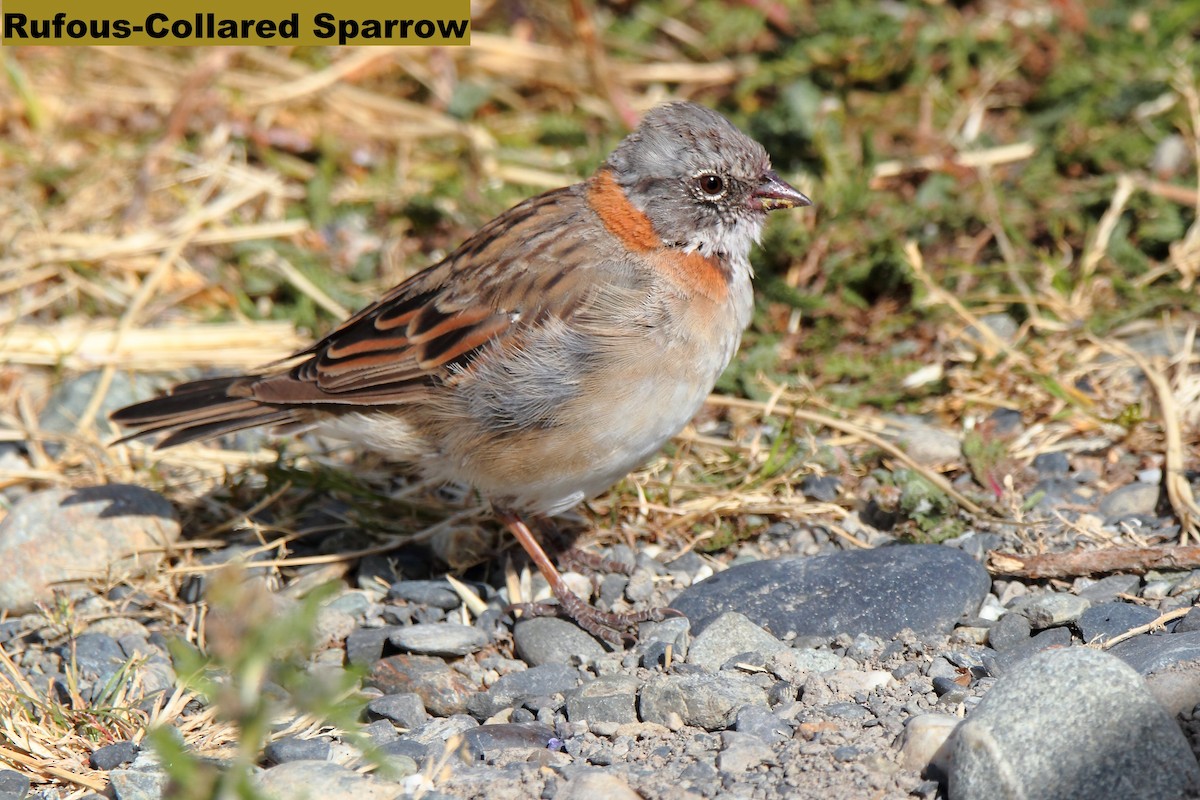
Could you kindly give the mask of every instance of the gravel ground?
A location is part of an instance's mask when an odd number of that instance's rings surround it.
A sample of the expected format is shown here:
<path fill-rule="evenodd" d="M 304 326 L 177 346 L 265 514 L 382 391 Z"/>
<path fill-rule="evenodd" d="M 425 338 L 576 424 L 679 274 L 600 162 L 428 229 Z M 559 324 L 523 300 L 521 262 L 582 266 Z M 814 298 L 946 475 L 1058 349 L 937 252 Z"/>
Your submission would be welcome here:
<path fill-rule="evenodd" d="M 269 796 L 477 798 L 800 798 L 1189 797 L 1200 791 L 1200 610 L 1200 569 L 1039 581 L 992 578 L 980 561 L 989 550 L 1010 547 L 1028 530 L 1013 524 L 979 523 L 942 544 L 903 544 L 888 533 L 868 477 L 852 497 L 836 478 L 806 480 L 805 495 L 847 509 L 838 526 L 869 547 L 861 550 L 820 522 L 780 520 L 716 556 L 611 546 L 598 551 L 631 567 L 629 575 L 570 576 L 602 606 L 629 610 L 669 604 L 687 615 L 642 627 L 636 646 L 616 651 L 564 620 L 547 617 L 515 621 L 505 610 L 523 576 L 482 567 L 467 572 L 456 590 L 423 545 L 361 557 L 334 573 L 322 564 L 279 572 L 248 544 L 204 544 L 198 564 L 243 563 L 238 616 L 212 596 L 220 582 L 205 571 L 171 584 L 174 597 L 145 590 L 168 562 L 161 557 L 194 535 L 165 497 L 137 485 L 9 491 L 12 508 L 0 524 L 0 643 L 18 677 L 40 701 L 96 709 L 119 699 L 147 711 L 164 702 L 186 667 L 167 643 L 182 636 L 196 643 L 197 609 L 208 609 L 205 640 L 210 651 L 248 647 L 256 631 L 296 610 L 300 596 L 336 574 L 336 591 L 322 602 L 311 625 L 317 648 L 304 659 L 304 674 L 327 680 L 352 665 L 365 707 L 339 728 L 307 724 L 293 713 L 274 719 L 270 743 L 255 758 L 256 781 Z M 1068 547 L 1086 516 L 1118 542 L 1135 528 L 1141 541 L 1169 540 L 1177 531 L 1161 512 L 1156 474 L 1131 471 L 1127 483 L 1101 492 L 1093 459 L 1056 453 L 1036 458 L 1025 474 L 1029 504 L 1059 525 L 1041 529 L 1056 550 Z M 169 778 L 154 748 L 115 736 L 89 744 L 87 773 L 112 798 L 162 797 Z M 0 799 L 81 797 L 78 785 L 30 785 L 28 773 L 16 765 L 0 774 Z M 319 541 L 295 541 L 292 556 L 346 552 L 346 530 Z M 906 445 L 912 452 L 947 447 L 954 434 L 925 425 Z M 208 705 L 196 699 L 172 722 L 188 741 Z M 123 579 L 63 584 L 98 565 Z M 539 577 L 527 575 L 523 598 L 545 592 Z M 227 744 L 205 754 L 228 767 L 233 757 Z M 1145 628 L 1108 649 L 1104 643 L 1139 627 Z M 9 447 L 3 457 L 15 463 L 22 451 Z"/>

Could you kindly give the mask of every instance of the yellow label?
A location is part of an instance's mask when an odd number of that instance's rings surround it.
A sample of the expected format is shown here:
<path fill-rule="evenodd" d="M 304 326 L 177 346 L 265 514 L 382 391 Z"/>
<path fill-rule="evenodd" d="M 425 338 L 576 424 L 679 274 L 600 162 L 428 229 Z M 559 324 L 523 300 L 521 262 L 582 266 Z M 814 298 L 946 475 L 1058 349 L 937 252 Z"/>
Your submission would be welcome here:
<path fill-rule="evenodd" d="M 4 0 L 2 43 L 10 47 L 23 44 L 58 45 L 470 45 L 470 0 L 371 2 L 367 0 L 328 2 L 324 0 L 256 0 L 252 3 L 229 0 L 200 0 L 165 3 L 160 0 L 113 0 L 100 4 L 78 0 L 66 0 L 49 5 L 31 0 Z"/>

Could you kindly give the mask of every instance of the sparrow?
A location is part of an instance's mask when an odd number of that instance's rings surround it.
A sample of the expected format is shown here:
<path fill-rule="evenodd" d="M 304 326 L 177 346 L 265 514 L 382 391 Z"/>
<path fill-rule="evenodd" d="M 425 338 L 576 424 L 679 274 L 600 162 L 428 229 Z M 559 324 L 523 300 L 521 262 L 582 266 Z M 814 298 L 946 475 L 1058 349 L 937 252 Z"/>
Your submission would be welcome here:
<path fill-rule="evenodd" d="M 810 200 L 775 174 L 765 149 L 716 112 L 691 102 L 673 102 L 650 111 L 589 179 L 524 201 L 489 222 L 442 260 L 404 281 L 308 348 L 253 373 L 182 383 L 165 395 L 118 410 L 111 419 L 134 430 L 121 441 L 162 433 L 161 448 L 259 426 L 283 430 L 312 429 L 412 464 L 429 479 L 472 486 L 487 501 L 547 580 L 561 610 L 586 630 L 610 642 L 628 641 L 635 624 L 675 613 L 666 608 L 628 615 L 601 611 L 571 592 L 531 529 L 553 530 L 550 518 L 609 488 L 662 447 L 693 418 L 737 349 L 753 309 L 749 248 L 760 236 L 769 211 L 812 205 Z"/>

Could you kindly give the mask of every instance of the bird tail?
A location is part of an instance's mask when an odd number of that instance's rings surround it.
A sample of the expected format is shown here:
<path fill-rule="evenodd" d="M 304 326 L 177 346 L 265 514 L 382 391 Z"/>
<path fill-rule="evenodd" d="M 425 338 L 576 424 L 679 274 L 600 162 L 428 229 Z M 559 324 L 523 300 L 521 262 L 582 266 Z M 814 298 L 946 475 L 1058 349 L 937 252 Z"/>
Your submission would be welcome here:
<path fill-rule="evenodd" d="M 156 448 L 164 448 L 264 425 L 283 425 L 300 423 L 302 419 L 298 409 L 264 403 L 236 394 L 236 387 L 254 380 L 258 376 L 236 376 L 209 379 L 179 384 L 166 395 L 122 408 L 110 415 L 112 421 L 135 430 L 114 443 L 119 443 L 159 433 L 169 433 L 156 444 Z"/>

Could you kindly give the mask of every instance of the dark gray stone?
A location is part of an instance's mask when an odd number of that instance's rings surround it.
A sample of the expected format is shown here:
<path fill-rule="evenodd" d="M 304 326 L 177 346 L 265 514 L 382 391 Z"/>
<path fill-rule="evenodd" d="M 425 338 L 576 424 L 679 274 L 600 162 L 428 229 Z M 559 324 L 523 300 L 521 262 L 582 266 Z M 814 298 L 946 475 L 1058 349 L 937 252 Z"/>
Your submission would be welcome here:
<path fill-rule="evenodd" d="M 95 769 L 107 771 L 131 762 L 138 756 L 139 748 L 135 743 L 128 741 L 120 741 L 99 748 L 91 753 L 88 763 Z"/>
<path fill-rule="evenodd" d="M 1072 633 L 1066 626 L 1047 629 L 1031 637 L 1024 642 L 1002 652 L 998 652 L 997 660 L 1001 666 L 1007 669 L 1041 651 L 1053 648 L 1066 648 L 1072 644 Z"/>
<path fill-rule="evenodd" d="M 669 658 L 672 663 L 687 659 L 691 637 L 691 624 L 687 617 L 669 617 L 660 623 L 653 623 L 643 626 L 637 647 L 642 651 L 641 658 L 642 665 L 649 669 L 663 668 L 667 663 Z"/>
<path fill-rule="evenodd" d="M 1200 659 L 1200 630 L 1182 633 L 1158 634 L 1146 634 L 1138 636 L 1116 645 L 1108 652 L 1120 658 L 1141 674 L 1148 674 L 1160 671 L 1178 662 Z"/>
<path fill-rule="evenodd" d="M 482 725 L 473 728 L 463 733 L 467 755 L 473 759 L 486 762 L 494 761 L 497 757 L 525 751 L 535 751 L 546 750 L 554 738 L 554 731 L 550 726 L 537 722 Z"/>
<path fill-rule="evenodd" d="M 1043 477 L 1057 476 L 1065 476 L 1070 470 L 1070 464 L 1067 454 L 1060 451 L 1043 453 L 1035 457 L 1033 461 L 1033 468 Z"/>
<path fill-rule="evenodd" d="M 368 702 L 367 707 L 368 718 L 375 719 L 385 719 L 400 727 L 411 730 L 425 723 L 429 718 L 421 697 L 414 693 L 397 693 L 374 698 Z"/>
<path fill-rule="evenodd" d="M 24 774 L 11 770 L 0 770 L 0 800 L 24 800 L 30 790 L 31 784 L 30 779 Z"/>
<path fill-rule="evenodd" d="M 83 633 L 70 642 L 61 646 L 58 651 L 64 662 L 75 666 L 75 673 L 80 682 L 80 691 L 83 696 L 92 700 L 97 700 L 105 694 L 107 685 L 128 660 L 118 641 L 105 634 Z"/>
<path fill-rule="evenodd" d="M 38 602 L 51 602 L 54 592 L 85 578 L 112 574 L 145 572 L 161 562 L 163 548 L 177 540 L 181 528 L 172 505 L 161 495 L 138 486 L 119 484 L 72 489 L 56 488 L 32 493 L 15 504 L 0 522 L 0 611 L 19 613 L 32 610 Z"/>
<path fill-rule="evenodd" d="M 1200 630 L 1200 606 L 1192 608 L 1183 618 L 1179 620 L 1173 629 L 1173 633 L 1185 633 Z"/>
<path fill-rule="evenodd" d="M 963 615 L 974 613 L 988 592 L 991 578 L 978 562 L 960 550 L 936 545 L 910 545 L 844 552 L 808 558 L 790 557 L 738 565 L 700 582 L 680 594 L 671 605 L 689 617 L 693 631 L 701 631 L 725 611 L 738 611 L 779 639 L 800 635 L 828 636 L 864 633 L 886 639 L 907 628 L 919 634 L 948 633 Z"/>
<path fill-rule="evenodd" d="M 1147 607 L 1125 602 L 1111 602 L 1093 606 L 1082 614 L 1078 621 L 1078 626 L 1082 639 L 1089 644 L 1112 639 L 1134 628 L 1151 622 L 1159 616 L 1155 610 Z"/>
<path fill-rule="evenodd" d="M 568 693 L 566 700 L 567 718 L 573 722 L 586 721 L 590 723 L 611 722 L 618 724 L 634 723 L 638 721 L 636 707 L 639 681 L 631 675 L 614 674 L 600 677 L 586 683 Z"/>
<path fill-rule="evenodd" d="M 304 739 L 293 737 L 286 737 L 269 743 L 264 749 L 264 754 L 268 761 L 275 764 L 306 760 L 326 761 L 330 759 L 331 748 L 331 742 L 323 738 Z"/>
<path fill-rule="evenodd" d="M 1141 483 L 1133 483 L 1121 487 L 1105 495 L 1099 504 L 1098 511 L 1105 519 L 1106 524 L 1113 524 L 1127 517 L 1140 516 L 1153 517 L 1161 494 L 1161 488 L 1156 485 Z"/>
<path fill-rule="evenodd" d="M 1153 697 L 1141 677 L 1121 661 L 1105 653 L 1086 648 L 1069 648 L 1038 654 L 998 681 L 955 733 L 948 785 L 948 800 L 989 800 L 1027 797 L 1042 800 L 1088 800 L 1124 797 L 1182 798 L 1200 788 L 1200 767 L 1179 728 Z"/>
<path fill-rule="evenodd" d="M 801 492 L 808 498 L 820 502 L 832 502 L 837 499 L 841 491 L 841 481 L 838 477 L 830 475 L 819 476 L 811 473 L 803 478 L 800 485 Z"/>
<path fill-rule="evenodd" d="M 518 622 L 513 629 L 513 638 L 517 655 L 532 667 L 550 663 L 567 664 L 576 659 L 582 663 L 603 655 L 605 651 L 601 643 L 574 623 L 554 617 L 532 617 Z"/>
<path fill-rule="evenodd" d="M 402 580 L 391 585 L 387 596 L 387 600 L 403 600 L 413 603 L 426 605 L 445 610 L 454 610 L 461 604 L 461 599 L 446 581 L 428 580 Z"/>
<path fill-rule="evenodd" d="M 641 690 L 639 707 L 641 720 L 671 726 L 674 717 L 684 724 L 715 730 L 730 728 L 742 708 L 750 705 L 767 706 L 767 692 L 745 675 L 729 672 L 711 673 L 659 675 L 651 679 Z"/>
<path fill-rule="evenodd" d="M 504 675 L 484 693 L 473 695 L 467 707 L 476 718 L 485 719 L 506 708 L 512 708 L 536 700 L 547 699 L 555 695 L 565 695 L 582 683 L 582 677 L 577 669 L 561 664 L 551 663 Z"/>
<path fill-rule="evenodd" d="M 1094 604 L 1112 601 L 1122 594 L 1135 595 L 1141 584 L 1141 579 L 1135 575 L 1112 575 L 1103 578 L 1079 590 L 1076 594 L 1089 600 Z"/>
<path fill-rule="evenodd" d="M 1003 615 L 988 631 L 988 644 L 997 651 L 1007 651 L 1023 645 L 1029 640 L 1032 630 L 1030 623 L 1022 614 L 1010 612 Z"/>
<path fill-rule="evenodd" d="M 396 629 L 395 625 L 377 628 L 360 628 L 353 631 L 346 637 L 344 645 L 346 650 L 348 663 L 354 666 L 365 667 L 370 665 L 379 660 L 383 656 L 392 634 Z"/>
<path fill-rule="evenodd" d="M 396 627 L 390 635 L 388 640 L 399 649 L 410 652 L 430 655 L 447 656 L 459 656 L 477 652 L 485 647 L 489 642 L 487 635 L 478 628 L 458 623 L 436 623 L 432 624 L 418 624 Z"/>

